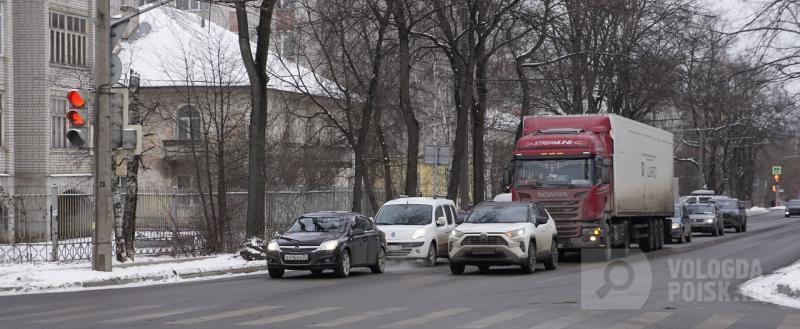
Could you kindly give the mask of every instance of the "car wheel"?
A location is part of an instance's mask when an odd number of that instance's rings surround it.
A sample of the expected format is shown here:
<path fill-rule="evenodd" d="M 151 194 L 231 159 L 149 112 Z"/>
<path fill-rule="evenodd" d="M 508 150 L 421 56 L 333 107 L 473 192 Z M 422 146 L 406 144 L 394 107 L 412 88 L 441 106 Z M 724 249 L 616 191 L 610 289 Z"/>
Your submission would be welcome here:
<path fill-rule="evenodd" d="M 525 263 L 521 265 L 521 269 L 524 274 L 530 274 L 534 273 L 535 269 L 536 261 L 536 252 L 535 241 L 530 241 L 527 256 Z"/>
<path fill-rule="evenodd" d="M 310 270 L 313 275 L 319 275 L 323 273 L 323 270 L 321 269 L 313 269 L 311 270 Z"/>
<path fill-rule="evenodd" d="M 747 228 L 746 230 L 747 225 L 747 221 L 746 218 L 742 225 L 742 232 L 746 232 Z"/>
<path fill-rule="evenodd" d="M 738 233 L 742 232 L 743 222 L 740 220 L 738 224 L 735 228 L 735 232 Z"/>
<path fill-rule="evenodd" d="M 379 248 L 376 260 L 376 264 L 370 267 L 372 273 L 377 274 L 384 273 L 386 260 L 386 253 L 384 249 L 383 248 Z"/>
<path fill-rule="evenodd" d="M 715 226 L 712 230 L 711 235 L 715 237 L 718 236 L 719 236 L 719 230 L 717 226 Z"/>
<path fill-rule="evenodd" d="M 451 273 L 455 275 L 460 275 L 464 273 L 465 269 L 465 264 L 458 262 L 452 261 L 452 260 L 449 262 Z"/>
<path fill-rule="evenodd" d="M 555 241 L 554 239 L 551 244 L 551 248 L 550 257 L 546 260 L 544 262 L 545 269 L 550 270 L 554 270 L 557 268 L 559 259 L 559 252 L 556 239 Z"/>
<path fill-rule="evenodd" d="M 431 267 L 435 265 L 436 263 L 437 256 L 437 251 L 435 241 L 432 241 L 431 244 L 430 248 L 429 248 L 427 257 L 424 259 L 423 263 L 425 267 Z"/>
<path fill-rule="evenodd" d="M 676 241 L 678 244 L 683 244 L 685 241 L 685 235 L 682 231 L 679 237 Z"/>
<path fill-rule="evenodd" d="M 720 236 L 725 235 L 725 230 L 724 223 L 721 223 L 719 229 L 719 234 Z"/>
<path fill-rule="evenodd" d="M 334 269 L 334 272 L 337 277 L 344 278 L 349 276 L 351 268 L 351 259 L 350 254 L 348 250 L 343 250 L 339 258 L 339 260 Z"/>
<path fill-rule="evenodd" d="M 687 235 L 686 236 L 686 242 L 691 242 L 692 240 L 692 232 L 693 231 L 689 230 Z"/>
<path fill-rule="evenodd" d="M 270 277 L 270 278 L 274 278 L 277 279 L 282 278 L 285 272 L 285 269 L 277 268 L 268 268 L 268 273 Z"/>

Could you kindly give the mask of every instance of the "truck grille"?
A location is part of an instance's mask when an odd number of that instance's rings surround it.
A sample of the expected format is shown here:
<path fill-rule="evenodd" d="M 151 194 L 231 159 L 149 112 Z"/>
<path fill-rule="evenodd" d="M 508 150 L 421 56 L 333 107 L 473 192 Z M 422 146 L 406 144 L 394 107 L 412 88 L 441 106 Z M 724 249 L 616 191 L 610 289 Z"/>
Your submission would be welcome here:
<path fill-rule="evenodd" d="M 497 236 L 486 236 L 484 239 L 479 236 L 469 236 L 465 237 L 461 243 L 462 246 L 471 245 L 498 245 L 507 246 L 507 241 L 501 237 Z"/>
<path fill-rule="evenodd" d="M 580 231 L 581 229 L 580 222 L 572 221 L 560 221 L 556 220 L 556 226 L 557 232 L 559 237 L 567 238 L 571 238 L 580 236 Z"/>
<path fill-rule="evenodd" d="M 579 218 L 580 211 L 581 209 L 580 200 L 544 200 L 540 202 L 555 220 L 575 220 Z"/>

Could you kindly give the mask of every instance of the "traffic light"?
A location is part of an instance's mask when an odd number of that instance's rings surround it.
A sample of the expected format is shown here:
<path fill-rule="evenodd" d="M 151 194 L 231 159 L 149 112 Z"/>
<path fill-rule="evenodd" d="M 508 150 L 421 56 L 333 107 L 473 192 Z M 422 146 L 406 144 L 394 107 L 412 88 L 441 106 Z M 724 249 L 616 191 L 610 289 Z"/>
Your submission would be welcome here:
<path fill-rule="evenodd" d="M 88 110 L 89 99 L 87 90 L 73 89 L 68 91 L 66 97 L 69 104 L 69 108 L 65 116 L 69 124 L 69 128 L 66 133 L 66 137 L 70 144 L 80 148 L 89 147 L 90 129 Z"/>
<path fill-rule="evenodd" d="M 776 185 L 772 185 L 772 192 L 777 192 L 777 187 Z"/>
<path fill-rule="evenodd" d="M 775 184 L 780 183 L 780 174 L 774 174 L 773 176 L 774 178 L 774 182 L 777 183 Z"/>

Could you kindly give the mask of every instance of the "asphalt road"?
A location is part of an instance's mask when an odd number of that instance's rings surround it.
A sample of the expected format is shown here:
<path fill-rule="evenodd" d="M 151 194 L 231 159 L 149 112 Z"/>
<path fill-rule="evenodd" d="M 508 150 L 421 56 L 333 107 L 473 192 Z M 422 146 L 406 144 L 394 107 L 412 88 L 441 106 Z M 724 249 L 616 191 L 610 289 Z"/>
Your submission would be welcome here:
<path fill-rule="evenodd" d="M 191 283 L 134 288 L 6 297 L 0 297 L 0 328 L 296 328 L 319 327 L 350 328 L 543 328 L 800 328 L 800 311 L 748 300 L 737 293 L 739 285 L 755 272 L 768 273 L 800 259 L 800 218 L 784 219 L 780 212 L 750 217 L 748 233 L 728 233 L 719 239 L 696 234 L 691 244 L 669 245 L 663 250 L 647 254 L 634 253 L 605 270 L 610 263 L 581 264 L 576 254 L 570 254 L 555 271 L 546 271 L 540 266 L 533 275 L 524 275 L 511 268 L 500 268 L 483 274 L 471 267 L 463 276 L 452 276 L 444 260 L 431 269 L 407 263 L 391 263 L 385 274 L 375 275 L 364 269 L 355 270 L 349 279 L 337 279 L 327 275 L 314 277 L 304 272 L 289 272 L 283 280 L 270 280 L 264 275 Z M 624 309 L 602 310 L 611 305 Z M 600 291 L 607 284 L 611 288 Z"/>

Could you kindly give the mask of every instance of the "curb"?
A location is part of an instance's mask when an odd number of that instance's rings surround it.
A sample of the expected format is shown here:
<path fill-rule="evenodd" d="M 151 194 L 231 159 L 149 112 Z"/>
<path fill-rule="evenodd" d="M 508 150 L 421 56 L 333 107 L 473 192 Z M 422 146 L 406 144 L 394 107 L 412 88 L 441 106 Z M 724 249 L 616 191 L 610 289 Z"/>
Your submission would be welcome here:
<path fill-rule="evenodd" d="M 0 292 L 15 292 L 26 291 L 46 293 L 50 290 L 81 287 L 86 288 L 106 287 L 140 282 L 163 281 L 173 278 L 186 279 L 219 276 L 229 274 L 245 274 L 268 270 L 266 265 L 261 266 L 257 266 L 242 268 L 237 268 L 224 270 L 183 273 L 174 273 L 177 275 L 162 275 L 145 277 L 131 278 L 120 278 L 96 281 L 77 282 L 73 284 L 64 285 L 55 287 L 49 287 L 42 289 L 33 289 L 27 290 L 22 287 L 0 287 Z"/>

